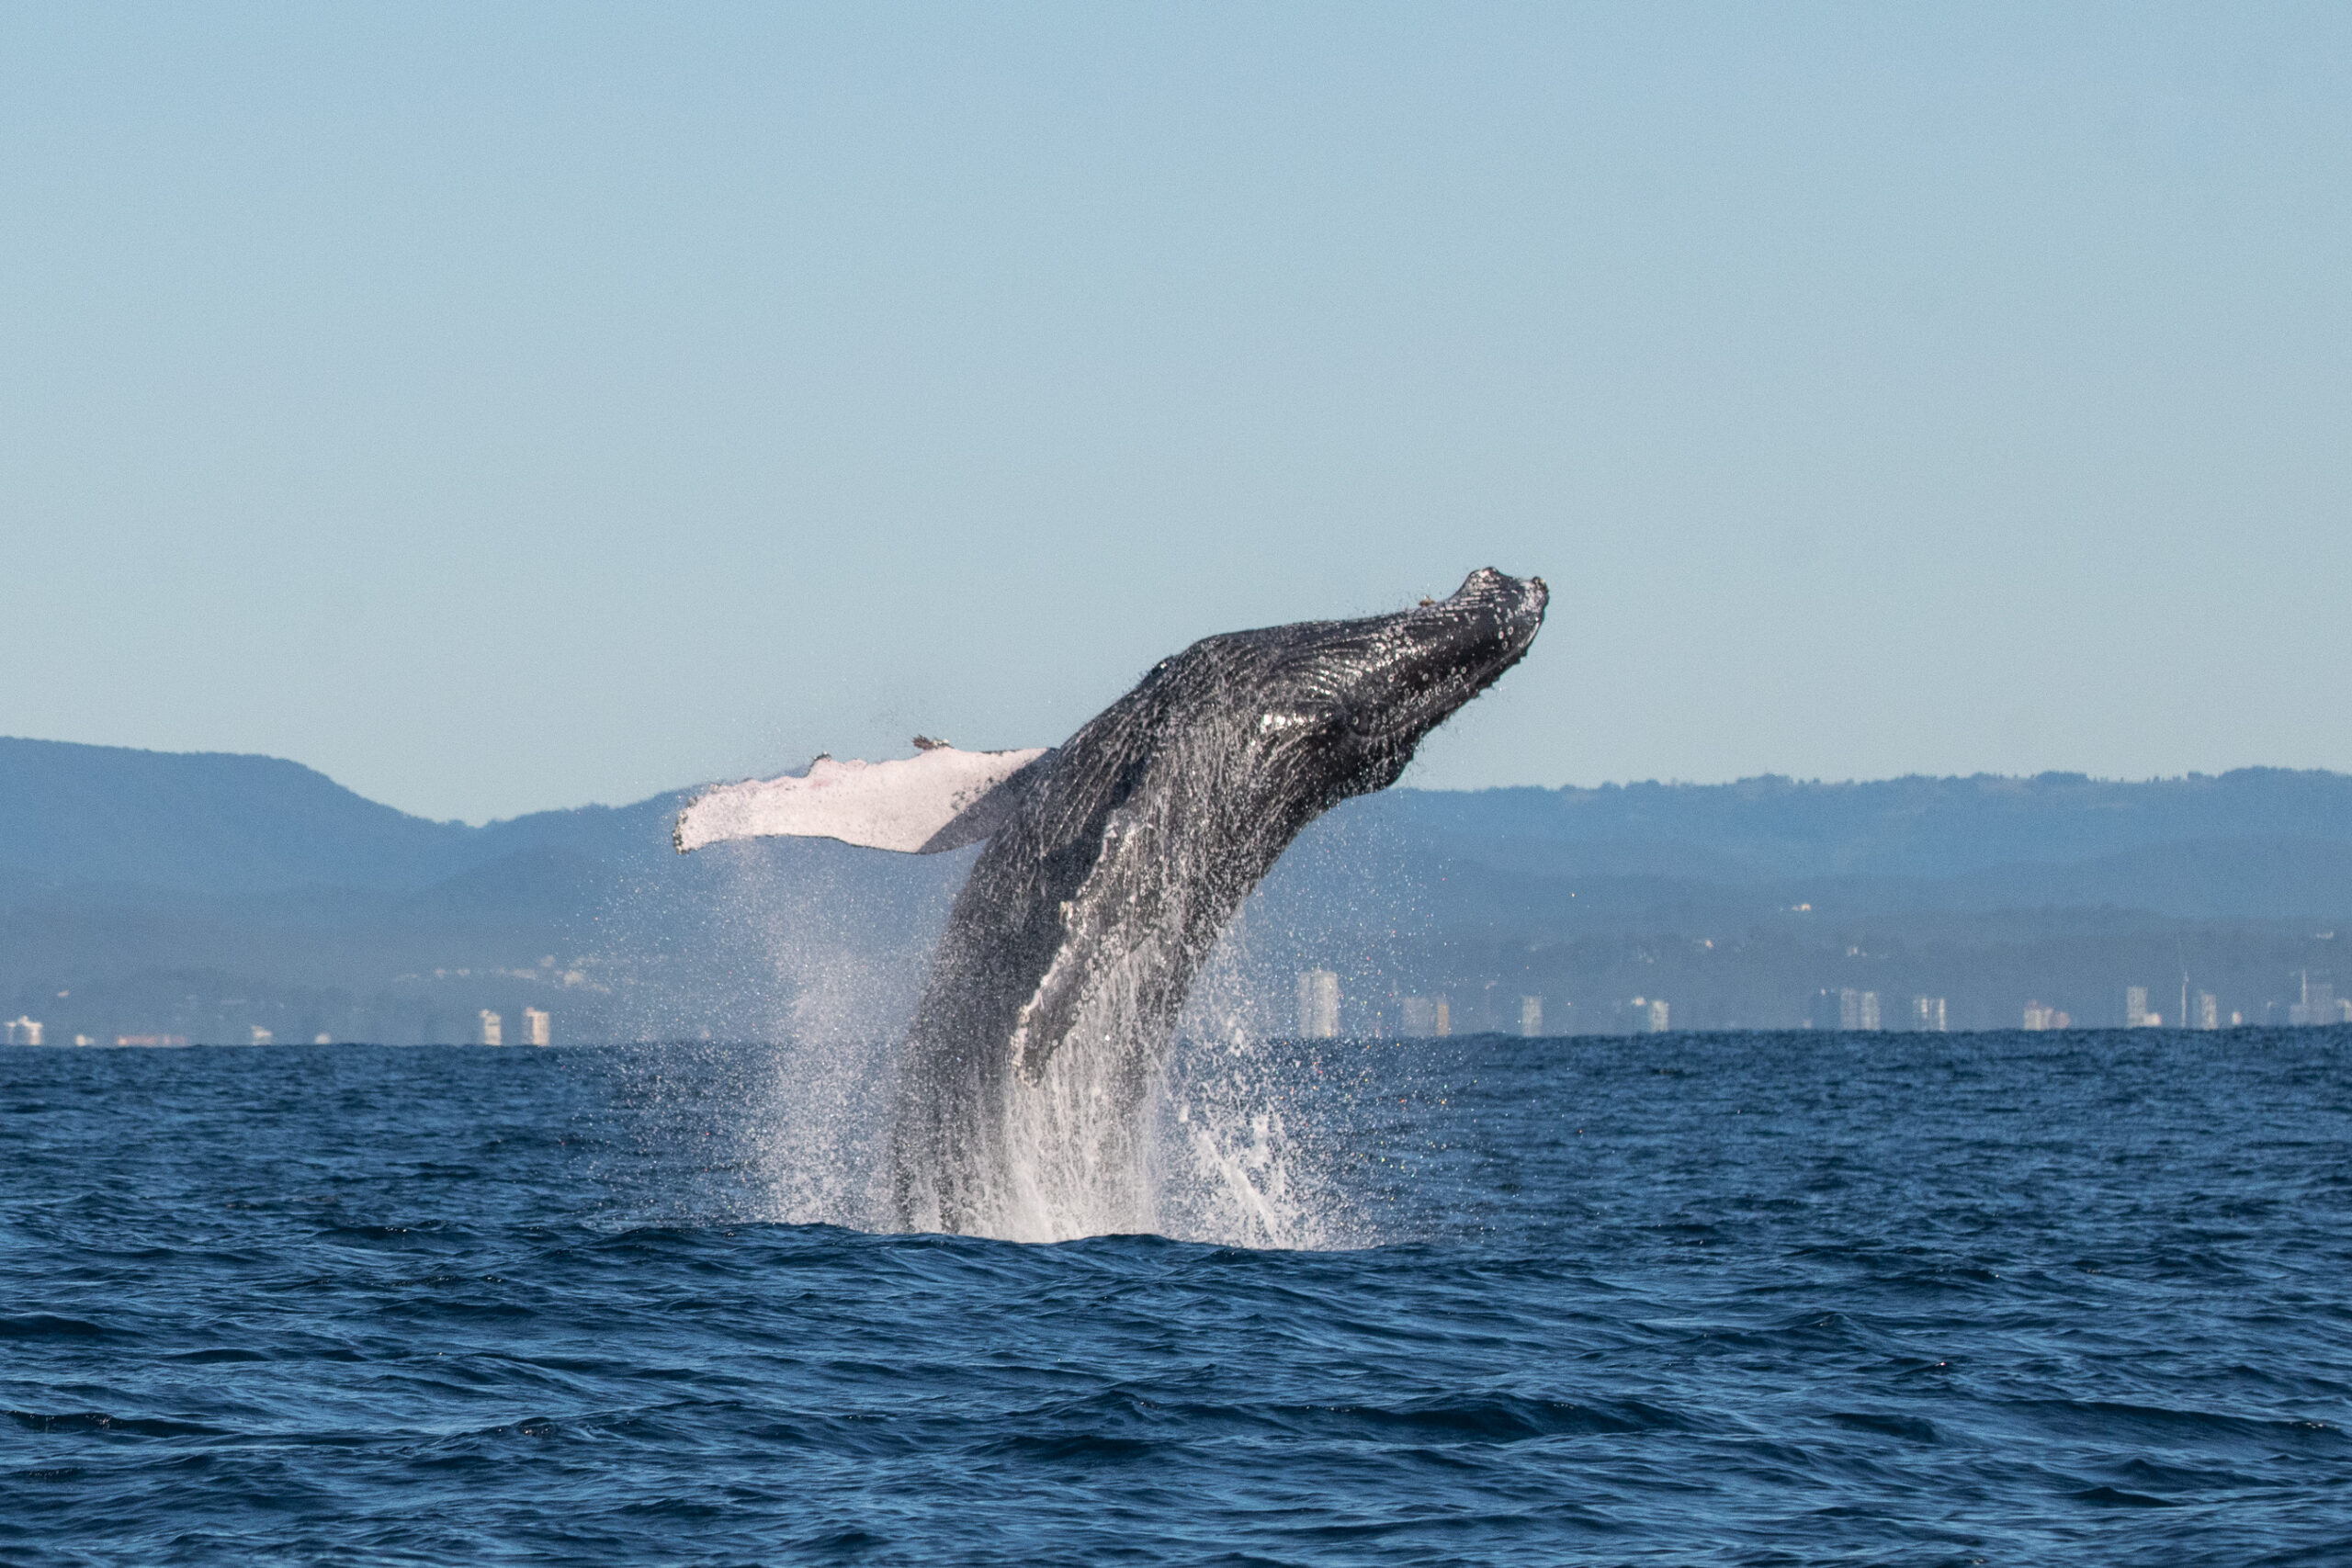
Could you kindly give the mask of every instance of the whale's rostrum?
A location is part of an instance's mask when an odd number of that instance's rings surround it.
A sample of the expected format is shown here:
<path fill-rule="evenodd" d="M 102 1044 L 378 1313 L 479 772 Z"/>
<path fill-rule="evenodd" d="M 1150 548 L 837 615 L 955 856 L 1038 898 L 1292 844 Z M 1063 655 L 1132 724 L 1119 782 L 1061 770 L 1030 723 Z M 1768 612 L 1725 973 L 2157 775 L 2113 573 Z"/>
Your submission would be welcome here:
<path fill-rule="evenodd" d="M 1215 635 L 1166 660 L 1059 747 L 1043 751 L 965 753 L 933 744 L 915 759 L 871 765 L 820 762 L 802 777 L 722 787 L 698 797 L 680 815 L 678 847 L 761 833 L 820 834 L 879 847 L 934 851 L 988 839 L 951 912 L 902 1053 L 892 1134 L 891 1194 L 907 1228 L 1037 1237 L 1148 1227 L 1147 1200 L 1135 1180 L 1144 1102 L 1194 976 L 1245 898 L 1306 824 L 1340 801 L 1394 783 L 1423 737 L 1523 657 L 1544 620 L 1546 585 L 1482 569 L 1450 597 L 1390 615 Z"/>

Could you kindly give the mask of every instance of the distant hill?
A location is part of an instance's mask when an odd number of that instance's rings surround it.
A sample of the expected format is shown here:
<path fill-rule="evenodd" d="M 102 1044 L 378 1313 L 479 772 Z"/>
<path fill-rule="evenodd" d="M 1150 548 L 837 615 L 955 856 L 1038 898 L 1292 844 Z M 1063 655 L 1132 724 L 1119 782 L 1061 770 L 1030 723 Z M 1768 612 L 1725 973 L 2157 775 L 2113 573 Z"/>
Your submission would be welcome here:
<path fill-rule="evenodd" d="M 2062 774 L 1821 784 L 1769 776 L 1729 784 L 1438 792 L 1399 789 L 1348 803 L 1310 828 L 1251 906 L 1253 962 L 1275 976 L 1311 963 L 1343 966 L 1350 993 L 1514 985 L 1552 993 L 1674 987 L 1690 1022 L 1799 1019 L 1825 979 L 1965 991 L 1984 974 L 1972 1019 L 2008 1018 L 2013 984 L 2090 1017 L 2110 1005 L 2110 971 L 2159 979 L 2182 953 L 2270 1009 L 2291 970 L 2329 961 L 2337 925 L 2352 939 L 2352 775 L 2254 769 L 2134 784 Z M 269 993 L 282 1015 L 382 1038 L 455 1038 L 480 1007 L 558 1006 L 571 1037 L 771 1029 L 806 985 L 858 987 L 887 967 L 900 996 L 970 855 L 899 857 L 813 840 L 769 840 L 676 856 L 667 833 L 684 792 L 473 826 L 411 818 L 285 760 L 0 739 L 0 1008 L 180 1030 L 228 1029 Z"/>
<path fill-rule="evenodd" d="M 209 753 L 178 754 L 17 739 L 0 739 L 0 866 L 51 885 L 107 884 L 208 893 L 270 891 L 314 884 L 371 888 L 420 887 L 473 863 L 472 836 L 462 826 L 431 822 L 369 801 L 299 763 L 266 757 Z"/>
<path fill-rule="evenodd" d="M 1623 875 L 1635 870 L 1744 881 L 1825 875 L 1948 879 L 2009 866 L 2076 864 L 2160 845 L 2222 840 L 2352 843 L 2352 774 L 2257 768 L 2132 784 L 2056 773 L 2030 777 L 1906 778 L 1866 783 L 1817 783 L 1766 775 L 1718 786 L 1649 783 L 1582 788 L 1430 792 L 1400 791 L 1363 803 L 1375 818 L 1386 814 L 1418 833 L 1468 844 L 1502 847 L 1510 858 L 1539 846 L 1553 865 Z"/>
<path fill-rule="evenodd" d="M 300 763 L 267 757 L 220 753 L 173 753 L 0 737 L 0 881 L 24 887 L 142 889 L 209 895 L 265 894 L 315 887 L 413 893 L 523 852 L 559 850 L 598 860 L 644 852 L 661 843 L 675 797 L 665 795 L 623 808 L 594 807 L 537 814 L 478 828 L 413 817 L 365 798 Z"/>
<path fill-rule="evenodd" d="M 2255 881 L 2217 903 L 2250 914 L 2269 885 L 2288 897 L 2276 913 L 2303 913 L 2313 897 L 2332 897 L 2344 859 L 2328 846 L 2352 847 L 2352 774 L 2252 768 L 2217 775 L 2126 784 L 2063 773 L 1819 784 L 1767 775 L 1721 786 L 1664 784 L 1448 792 L 1399 789 L 1346 804 L 1325 829 L 1386 843 L 1393 854 L 1468 860 L 1548 878 L 1646 876 L 1734 886 L 1865 879 L 1950 887 L 1972 908 L 2001 900 L 2009 883 L 2026 901 L 2216 903 L 2199 890 L 2239 869 Z M 426 820 L 368 800 L 301 764 L 261 756 L 175 753 L 0 738 L 0 867 L 46 886 L 107 886 L 213 894 L 280 892 L 307 886 L 414 892 L 520 853 L 554 852 L 597 862 L 643 861 L 667 852 L 668 822 L 686 790 L 628 805 L 544 812 L 479 827 Z M 2075 868 L 2064 875 L 2024 874 L 2026 867 Z"/>

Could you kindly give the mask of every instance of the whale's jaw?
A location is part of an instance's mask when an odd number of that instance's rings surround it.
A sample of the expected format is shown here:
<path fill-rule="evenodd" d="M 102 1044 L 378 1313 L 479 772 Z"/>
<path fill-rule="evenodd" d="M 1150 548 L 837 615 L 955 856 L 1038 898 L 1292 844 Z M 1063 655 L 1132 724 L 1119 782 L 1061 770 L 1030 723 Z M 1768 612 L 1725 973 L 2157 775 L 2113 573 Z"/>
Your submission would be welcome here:
<path fill-rule="evenodd" d="M 1549 594 L 1544 582 L 1476 571 L 1453 596 L 1387 615 L 1210 637 L 1154 668 L 1136 687 L 1039 763 L 1036 784 L 983 852 L 958 899 L 909 1040 L 894 1138 L 894 1192 L 906 1227 L 1033 1237 L 1148 1227 L 1132 1189 L 1145 1101 L 1194 976 L 1245 898 L 1303 828 L 1339 801 L 1393 784 L 1422 738 L 1523 658 L 1542 624 Z"/>
<path fill-rule="evenodd" d="M 1329 754 L 1324 767 L 1339 793 L 1325 803 L 1385 787 L 1400 774 L 1420 740 L 1523 658 L 1540 631 L 1548 604 L 1548 587 L 1541 578 L 1515 579 L 1488 567 L 1471 574 L 1454 594 L 1398 614 L 1353 622 L 1315 624 L 1291 628 L 1293 647 L 1272 673 L 1298 692 L 1329 702 L 1336 728 L 1327 736 L 1305 735 L 1310 745 L 1319 739 Z"/>

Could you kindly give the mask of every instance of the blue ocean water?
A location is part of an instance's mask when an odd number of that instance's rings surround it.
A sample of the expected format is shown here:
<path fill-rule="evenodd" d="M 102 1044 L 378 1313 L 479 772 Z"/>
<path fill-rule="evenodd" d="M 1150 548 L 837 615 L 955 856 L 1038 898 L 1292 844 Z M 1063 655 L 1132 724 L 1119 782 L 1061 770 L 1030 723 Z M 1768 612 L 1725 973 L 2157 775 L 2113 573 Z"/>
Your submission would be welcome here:
<path fill-rule="evenodd" d="M 0 1562 L 280 1563 L 2289 1563 L 2352 1559 L 2352 1030 L 1906 1036 L 1728 1034 L 1297 1046 L 1300 1117 L 1376 1246 L 1276 1252 L 1125 1235 L 1042 1247 L 790 1225 L 759 1219 L 758 1048 L 8 1050 L 0 1066 Z"/>

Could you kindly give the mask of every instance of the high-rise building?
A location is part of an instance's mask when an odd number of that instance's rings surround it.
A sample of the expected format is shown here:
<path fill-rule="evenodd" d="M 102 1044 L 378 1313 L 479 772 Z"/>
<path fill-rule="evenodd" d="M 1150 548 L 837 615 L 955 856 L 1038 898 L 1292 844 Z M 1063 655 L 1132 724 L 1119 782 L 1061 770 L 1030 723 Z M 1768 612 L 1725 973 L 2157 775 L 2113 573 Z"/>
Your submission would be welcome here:
<path fill-rule="evenodd" d="M 2142 986 L 2132 986 L 2126 988 L 2124 1013 L 2126 1028 L 2136 1028 L 2156 1026 L 2161 1024 L 2161 1015 L 2151 1013 L 2147 1007 L 2148 987 Z"/>
<path fill-rule="evenodd" d="M 2195 997 L 2192 1014 L 2193 1026 L 2199 1030 L 2212 1031 L 2220 1028 L 2220 1014 L 2215 993 L 2199 991 Z"/>
<path fill-rule="evenodd" d="M 1943 1032 L 1948 1031 L 1946 998 L 1919 996 L 1912 999 L 1912 1029 L 1916 1032 Z"/>
<path fill-rule="evenodd" d="M 1406 997 L 1401 999 L 1401 1033 L 1408 1038 L 1442 1037 L 1450 1035 L 1450 1008 L 1447 997 Z"/>
<path fill-rule="evenodd" d="M 503 1044 L 503 1019 L 499 1013 L 484 1008 L 479 1013 L 478 1043 L 486 1046 L 498 1046 Z"/>
<path fill-rule="evenodd" d="M 1523 996 L 1520 999 L 1519 1032 L 1524 1038 L 1536 1038 L 1542 1036 L 1544 1025 L 1544 998 L 1540 996 Z"/>
<path fill-rule="evenodd" d="M 550 1043 L 551 1032 L 551 1016 L 547 1010 L 526 1006 L 523 1012 L 523 1044 L 545 1047 Z"/>
<path fill-rule="evenodd" d="M 2068 1013 L 2030 999 L 2025 1004 L 2022 1027 L 2026 1031 L 2064 1030 L 2071 1028 L 2072 1021 Z"/>
<path fill-rule="evenodd" d="M 43 1044 L 44 1026 L 40 1021 L 31 1020 L 28 1015 L 21 1015 L 17 1020 L 6 1021 L 6 1043 L 37 1046 Z"/>
<path fill-rule="evenodd" d="M 1834 992 L 1826 990 L 1816 995 L 1815 1014 L 1817 1027 L 1832 1028 L 1841 1031 L 1880 1031 L 1883 1027 L 1881 1001 L 1876 992 L 1843 987 Z"/>
<path fill-rule="evenodd" d="M 2289 1021 L 2290 1025 L 2314 1025 L 2334 1023 L 2341 1021 L 2342 1016 L 2333 991 L 2332 981 L 2312 981 L 2307 969 L 2301 973 L 2301 999 L 2289 1007 Z"/>
<path fill-rule="evenodd" d="M 1632 1003 L 1634 1032 L 1653 1033 L 1670 1032 L 1670 1011 L 1668 1003 L 1664 999 L 1635 997 Z"/>
<path fill-rule="evenodd" d="M 1340 992 L 1337 974 L 1329 970 L 1317 968 L 1297 974 L 1297 1033 L 1303 1039 L 1334 1039 L 1339 1035 Z"/>

